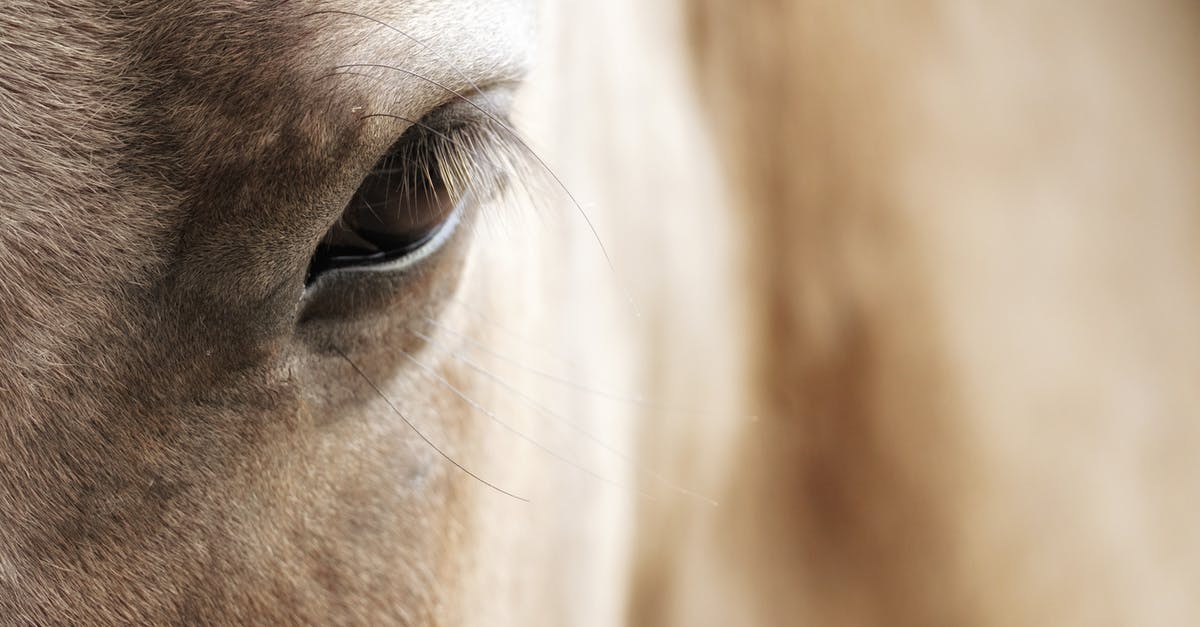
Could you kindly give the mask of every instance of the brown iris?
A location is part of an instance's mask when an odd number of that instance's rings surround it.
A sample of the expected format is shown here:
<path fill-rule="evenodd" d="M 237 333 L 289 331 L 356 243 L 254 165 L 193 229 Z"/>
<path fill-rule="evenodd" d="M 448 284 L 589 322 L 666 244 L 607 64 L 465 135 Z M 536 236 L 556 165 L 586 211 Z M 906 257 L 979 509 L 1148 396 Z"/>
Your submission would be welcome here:
<path fill-rule="evenodd" d="M 428 243 L 453 214 L 455 203 L 440 169 L 436 132 L 415 125 L 407 131 L 365 178 L 337 222 L 323 237 L 310 262 L 306 283 L 311 283 L 322 274 L 333 270 L 384 264 L 404 257 Z"/>

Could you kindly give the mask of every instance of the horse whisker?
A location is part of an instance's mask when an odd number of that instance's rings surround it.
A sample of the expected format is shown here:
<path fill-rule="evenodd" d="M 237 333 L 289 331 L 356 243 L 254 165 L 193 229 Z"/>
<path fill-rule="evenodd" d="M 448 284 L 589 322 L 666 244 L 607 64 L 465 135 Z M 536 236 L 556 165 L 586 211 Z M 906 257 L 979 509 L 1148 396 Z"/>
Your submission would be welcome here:
<path fill-rule="evenodd" d="M 335 346 L 334 349 L 388 406 L 404 423 L 411 430 L 426 444 L 445 460 L 464 473 L 490 488 L 502 494 L 522 502 L 529 503 L 528 499 L 500 487 L 479 476 L 451 457 L 434 443 L 402 412 L 395 405 L 372 379 L 340 348 Z"/>
<path fill-rule="evenodd" d="M 535 399 L 505 382 L 497 376 L 460 353 L 445 347 L 429 336 L 410 327 L 409 331 L 426 343 L 446 351 L 451 357 L 494 382 L 513 395 L 521 399 L 540 413 L 554 419 L 582 435 L 625 461 L 632 461 L 629 455 L 617 449 L 572 421 L 567 419 L 539 402 Z"/>
<path fill-rule="evenodd" d="M 424 316 L 424 322 L 461 340 L 473 349 L 532 374 L 585 394 L 614 402 L 636 406 L 664 413 L 702 415 L 724 415 L 718 413 L 695 409 L 669 406 L 647 399 L 629 397 L 580 384 L 565 377 L 533 367 L 491 349 L 469 336 L 449 328 L 428 316 Z M 758 417 L 754 415 L 743 416 L 743 419 L 757 423 Z"/>
<path fill-rule="evenodd" d="M 624 490 L 631 490 L 630 486 L 624 485 L 584 467 L 575 461 L 557 452 L 529 436 L 501 419 L 493 412 L 482 406 L 436 372 L 431 367 L 419 360 L 407 351 L 401 350 L 400 353 L 432 379 L 465 402 L 472 408 L 502 428 L 561 462 L 602 482 Z M 639 494 L 646 498 L 652 497 L 639 491 Z"/>
<path fill-rule="evenodd" d="M 667 490 L 703 501 L 715 507 L 720 503 L 711 498 L 673 483 L 657 472 L 639 467 L 636 461 L 628 454 L 616 448 L 564 416 L 550 409 L 532 397 L 504 381 L 498 376 L 477 364 L 461 353 L 440 345 L 432 338 L 423 333 L 410 328 L 410 332 L 428 344 L 448 352 L 452 358 L 485 377 L 505 390 L 523 401 L 540 413 L 570 428 L 630 465 L 638 474 L 649 477 Z"/>
<path fill-rule="evenodd" d="M 456 298 L 449 298 L 448 302 L 460 308 L 477 319 L 489 325 L 508 336 L 527 346 L 537 349 L 561 364 L 570 367 L 578 367 L 578 363 L 571 360 L 559 354 L 551 348 L 511 330 L 504 325 L 494 320 L 466 302 Z"/>

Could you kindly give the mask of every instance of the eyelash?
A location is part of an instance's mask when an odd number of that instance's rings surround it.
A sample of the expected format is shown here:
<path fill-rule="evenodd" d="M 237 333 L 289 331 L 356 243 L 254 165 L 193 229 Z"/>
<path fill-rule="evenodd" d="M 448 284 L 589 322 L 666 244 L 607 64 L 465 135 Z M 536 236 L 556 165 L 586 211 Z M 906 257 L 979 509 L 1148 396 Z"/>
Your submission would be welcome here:
<path fill-rule="evenodd" d="M 503 217 L 510 211 L 521 211 L 538 204 L 540 200 L 536 191 L 544 174 L 526 145 L 516 137 L 507 119 L 503 117 L 492 119 L 468 113 L 467 117 L 445 121 L 423 119 L 413 127 L 422 130 L 422 125 L 437 129 L 433 147 L 422 152 L 409 166 L 422 172 L 434 169 L 441 173 L 455 204 L 455 222 Z M 466 215 L 468 206 L 480 209 L 478 214 Z M 426 137 L 432 134 L 426 127 Z M 438 122 L 446 125 L 439 129 Z"/>
<path fill-rule="evenodd" d="M 491 202 L 522 181 L 523 144 L 512 135 L 511 127 L 493 115 L 452 102 L 413 122 L 371 172 L 367 174 L 334 225 L 330 227 L 313 254 L 305 282 L 311 286 L 322 276 L 345 270 L 402 272 L 433 254 L 450 239 L 469 207 L 489 208 L 499 203 Z M 372 114 L 365 117 L 395 117 L 387 114 Z"/>

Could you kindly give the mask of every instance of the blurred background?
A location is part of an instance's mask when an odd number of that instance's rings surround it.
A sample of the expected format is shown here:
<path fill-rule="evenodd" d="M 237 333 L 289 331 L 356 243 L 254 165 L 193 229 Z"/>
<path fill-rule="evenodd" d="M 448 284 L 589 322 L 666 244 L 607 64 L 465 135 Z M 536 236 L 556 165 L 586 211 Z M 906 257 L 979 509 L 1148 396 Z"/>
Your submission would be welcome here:
<path fill-rule="evenodd" d="M 629 618 L 641 625 L 1200 625 L 1200 190 L 1200 6 L 1190 1 L 833 2 L 809 0 L 627 0 L 601 3 L 548 3 L 543 15 L 543 62 L 533 83 L 546 86 L 528 107 L 530 126 L 582 196 L 595 201 L 602 237 L 620 251 L 615 263 L 648 311 L 637 331 L 658 357 L 643 373 L 656 394 L 712 412 L 648 420 L 642 456 L 655 466 L 672 468 L 722 505 L 701 512 L 693 503 L 642 503 Z"/>

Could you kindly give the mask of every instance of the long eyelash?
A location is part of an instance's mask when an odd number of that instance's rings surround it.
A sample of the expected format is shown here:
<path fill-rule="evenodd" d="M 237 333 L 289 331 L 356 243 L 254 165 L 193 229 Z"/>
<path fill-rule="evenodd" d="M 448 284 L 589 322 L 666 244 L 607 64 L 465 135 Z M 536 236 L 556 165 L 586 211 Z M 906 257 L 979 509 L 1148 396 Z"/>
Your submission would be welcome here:
<path fill-rule="evenodd" d="M 615 265 L 598 231 L 590 217 L 568 186 L 514 128 L 495 113 L 475 102 L 462 92 L 454 89 L 437 80 L 408 69 L 386 64 L 370 63 L 354 63 L 334 66 L 335 73 L 358 68 L 383 69 L 398 72 L 426 82 L 452 95 L 459 101 L 473 108 L 494 124 L 505 139 L 518 148 L 519 152 L 531 159 L 553 180 L 555 184 L 565 195 L 585 222 L 602 254 L 611 273 L 617 277 Z M 480 86 L 468 77 L 461 69 L 437 56 L 445 63 L 471 85 L 476 93 L 482 93 Z M 418 40 L 387 24 L 373 20 L 404 35 L 428 49 L 430 48 Z M 626 295 L 636 314 L 640 317 L 636 304 L 631 295 L 626 290 Z"/>
<path fill-rule="evenodd" d="M 437 112 L 418 121 L 388 113 L 364 114 L 363 119 L 379 117 L 400 120 L 411 125 L 392 159 L 374 172 L 381 174 L 401 173 L 402 193 L 410 193 L 408 186 L 423 178 L 426 185 L 421 186 L 427 191 L 435 187 L 433 177 L 435 172 L 455 203 L 470 192 L 484 198 L 492 198 L 502 193 L 514 194 L 529 203 L 514 203 L 520 206 L 537 206 L 540 195 L 536 193 L 539 169 L 533 166 L 521 146 L 506 133 L 499 132 L 491 119 L 467 118 Z"/>

